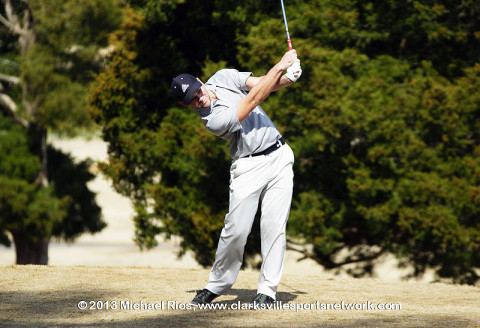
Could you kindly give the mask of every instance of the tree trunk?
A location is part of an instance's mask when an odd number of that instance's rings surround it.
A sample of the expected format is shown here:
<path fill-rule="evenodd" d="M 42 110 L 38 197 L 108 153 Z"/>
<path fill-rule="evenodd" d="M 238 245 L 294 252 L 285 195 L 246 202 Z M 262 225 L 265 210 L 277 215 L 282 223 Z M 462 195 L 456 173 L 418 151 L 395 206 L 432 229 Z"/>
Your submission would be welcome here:
<path fill-rule="evenodd" d="M 47 132 L 46 128 L 35 123 L 31 123 L 29 130 L 29 135 L 30 151 L 34 154 L 38 156 L 42 165 L 41 169 L 36 180 L 36 183 L 46 188 L 49 184 L 48 179 L 48 172 L 47 165 L 48 161 L 47 156 Z"/>
<path fill-rule="evenodd" d="M 30 264 L 45 265 L 48 263 L 48 252 L 49 238 L 45 238 L 34 241 L 30 240 L 25 234 L 21 233 L 12 233 L 14 241 L 16 252 L 16 264 L 22 265 L 26 264 Z"/>

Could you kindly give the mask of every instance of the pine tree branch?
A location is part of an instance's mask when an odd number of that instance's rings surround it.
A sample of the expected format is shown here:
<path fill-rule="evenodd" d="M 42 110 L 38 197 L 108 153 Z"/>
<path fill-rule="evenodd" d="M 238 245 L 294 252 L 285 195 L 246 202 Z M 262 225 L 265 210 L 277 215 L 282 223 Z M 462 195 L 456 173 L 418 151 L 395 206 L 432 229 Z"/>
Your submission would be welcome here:
<path fill-rule="evenodd" d="M 16 114 L 18 108 L 16 104 L 11 97 L 10 98 L 7 94 L 1 93 L 0 94 L 0 108 L 2 108 L 4 113 L 8 116 L 13 117 L 14 121 L 22 125 L 23 127 L 28 128 L 30 124 L 29 123 L 28 121 L 24 119 L 17 115 L 17 112 Z"/>
<path fill-rule="evenodd" d="M 386 252 L 384 249 L 380 249 L 379 251 L 367 253 L 368 252 L 359 252 L 353 256 L 346 257 L 343 261 L 339 262 L 335 262 L 331 259 L 319 257 L 312 251 L 303 246 L 297 244 L 289 240 L 287 243 L 287 250 L 291 250 L 299 253 L 303 255 L 303 257 L 297 261 L 301 261 L 305 259 L 311 259 L 318 263 L 322 265 L 327 269 L 332 269 L 340 267 L 349 264 L 369 261 L 373 260 L 379 257 Z"/>
<path fill-rule="evenodd" d="M 15 33 L 19 35 L 25 35 L 26 31 L 25 30 L 21 28 L 20 24 L 18 22 L 18 18 L 13 12 L 12 6 L 11 4 L 11 0 L 6 0 L 5 3 L 5 12 L 7 16 L 7 17 L 0 15 L 0 23 L 4 24 L 4 25 Z"/>
<path fill-rule="evenodd" d="M 358 256 L 354 257 L 349 257 L 342 262 L 336 263 L 335 267 L 340 267 L 347 264 L 362 262 L 371 261 L 376 259 L 385 253 L 385 249 L 382 249 L 378 251 L 370 254 L 359 254 Z"/>
<path fill-rule="evenodd" d="M 30 30 L 31 26 L 30 13 L 31 12 L 27 9 L 24 10 L 23 23 L 23 30 L 26 31 Z"/>
<path fill-rule="evenodd" d="M 16 15 L 14 15 L 13 10 L 12 3 L 11 5 L 11 0 L 5 0 L 5 12 L 9 21 L 16 25 L 18 24 L 18 19 Z"/>
<path fill-rule="evenodd" d="M 0 81 L 2 81 L 14 84 L 16 85 L 20 83 L 20 78 L 19 78 L 15 76 L 8 75 L 2 74 L 0 72 Z"/>
<path fill-rule="evenodd" d="M 18 30 L 16 29 L 18 28 L 7 19 L 1 15 L 0 16 L 0 23 L 4 24 L 6 27 L 14 31 Z"/>

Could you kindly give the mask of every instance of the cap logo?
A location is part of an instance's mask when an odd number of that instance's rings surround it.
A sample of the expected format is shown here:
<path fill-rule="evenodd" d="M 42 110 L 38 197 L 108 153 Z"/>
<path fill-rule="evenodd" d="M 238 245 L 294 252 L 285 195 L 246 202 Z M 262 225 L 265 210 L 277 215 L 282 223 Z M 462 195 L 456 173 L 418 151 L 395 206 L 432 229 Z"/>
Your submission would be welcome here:
<path fill-rule="evenodd" d="M 182 91 L 185 92 L 189 86 L 189 84 L 182 84 Z"/>

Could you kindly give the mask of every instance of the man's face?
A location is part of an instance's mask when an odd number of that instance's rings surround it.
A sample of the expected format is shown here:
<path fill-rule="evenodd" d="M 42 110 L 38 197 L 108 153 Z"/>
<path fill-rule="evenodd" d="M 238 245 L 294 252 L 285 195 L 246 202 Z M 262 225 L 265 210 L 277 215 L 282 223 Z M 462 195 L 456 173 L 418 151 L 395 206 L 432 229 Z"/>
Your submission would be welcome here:
<path fill-rule="evenodd" d="M 209 95 L 204 85 L 202 85 L 194 94 L 191 102 L 190 107 L 196 108 L 200 108 L 209 107 L 211 103 Z"/>

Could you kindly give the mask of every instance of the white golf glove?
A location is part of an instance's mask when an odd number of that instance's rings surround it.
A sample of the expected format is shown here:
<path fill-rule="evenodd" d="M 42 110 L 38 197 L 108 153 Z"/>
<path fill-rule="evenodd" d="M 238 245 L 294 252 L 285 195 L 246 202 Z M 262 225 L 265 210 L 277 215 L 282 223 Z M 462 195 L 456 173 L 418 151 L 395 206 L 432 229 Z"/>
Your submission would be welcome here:
<path fill-rule="evenodd" d="M 300 77 L 302 73 L 302 68 L 301 70 L 300 62 L 295 62 L 287 69 L 287 73 L 285 75 L 287 78 L 293 82 L 296 82 Z"/>

